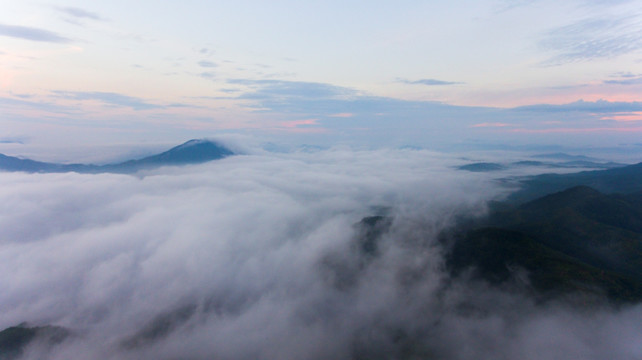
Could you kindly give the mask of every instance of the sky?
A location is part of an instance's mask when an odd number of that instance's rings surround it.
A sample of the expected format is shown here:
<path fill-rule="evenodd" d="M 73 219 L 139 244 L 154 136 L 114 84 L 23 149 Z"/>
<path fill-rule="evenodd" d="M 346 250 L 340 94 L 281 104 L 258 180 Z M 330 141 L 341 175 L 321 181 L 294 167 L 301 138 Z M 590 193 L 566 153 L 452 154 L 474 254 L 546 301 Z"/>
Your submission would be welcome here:
<path fill-rule="evenodd" d="M 441 2 L 433 1 L 246 1 L 224 2 L 198 1 L 165 2 L 149 1 L 2 1 L 0 17 L 0 151 L 18 153 L 30 147 L 176 143 L 190 139 L 232 134 L 256 137 L 277 144 L 347 145 L 373 147 L 388 146 L 415 146 L 439 149 L 474 147 L 540 145 L 582 148 L 616 147 L 638 152 L 642 146 L 642 7 L 641 1 L 517 1 L 490 0 Z"/>

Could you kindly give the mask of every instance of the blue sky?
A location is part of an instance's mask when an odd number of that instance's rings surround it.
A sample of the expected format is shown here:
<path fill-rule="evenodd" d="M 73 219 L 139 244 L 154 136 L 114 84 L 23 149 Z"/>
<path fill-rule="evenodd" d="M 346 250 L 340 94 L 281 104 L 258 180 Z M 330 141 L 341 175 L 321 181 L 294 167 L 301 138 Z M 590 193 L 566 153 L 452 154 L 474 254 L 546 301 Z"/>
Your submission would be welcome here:
<path fill-rule="evenodd" d="M 415 145 L 429 147 L 474 144 L 538 144 L 564 146 L 639 146 L 642 124 L 642 4 L 638 1 L 395 1 L 246 1 L 224 2 L 196 1 L 169 2 L 117 1 L 1 1 L 0 26 L 0 145 L 13 142 L 40 146 L 170 142 L 233 133 L 247 134 L 275 142 L 383 146 Z"/>

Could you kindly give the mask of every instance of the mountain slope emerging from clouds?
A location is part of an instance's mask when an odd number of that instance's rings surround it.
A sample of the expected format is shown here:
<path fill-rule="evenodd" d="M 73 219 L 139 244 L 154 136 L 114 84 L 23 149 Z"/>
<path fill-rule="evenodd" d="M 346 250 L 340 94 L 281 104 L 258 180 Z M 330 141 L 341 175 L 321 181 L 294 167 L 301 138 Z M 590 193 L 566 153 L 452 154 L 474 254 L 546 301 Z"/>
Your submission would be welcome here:
<path fill-rule="evenodd" d="M 528 284 L 541 293 L 565 293 L 604 294 L 615 302 L 636 302 L 642 300 L 642 194 L 604 194 L 587 186 L 581 185 L 539 198 L 515 208 L 494 212 L 487 221 L 456 237 L 449 259 L 449 265 L 456 274 L 467 268 L 473 268 L 478 276 L 493 283 L 501 283 L 510 279 L 515 280 L 520 268 L 528 275 Z"/>
<path fill-rule="evenodd" d="M 58 172 L 101 173 L 105 172 L 120 173 L 131 173 L 145 169 L 150 169 L 163 166 L 172 166 L 202 163 L 223 158 L 234 154 L 231 150 L 221 145 L 209 140 L 190 140 L 165 152 L 140 159 L 114 164 L 104 165 L 78 164 L 62 164 L 41 162 L 28 159 L 23 159 L 0 154 L 0 170 L 8 171 L 35 172 L 47 173 Z"/>

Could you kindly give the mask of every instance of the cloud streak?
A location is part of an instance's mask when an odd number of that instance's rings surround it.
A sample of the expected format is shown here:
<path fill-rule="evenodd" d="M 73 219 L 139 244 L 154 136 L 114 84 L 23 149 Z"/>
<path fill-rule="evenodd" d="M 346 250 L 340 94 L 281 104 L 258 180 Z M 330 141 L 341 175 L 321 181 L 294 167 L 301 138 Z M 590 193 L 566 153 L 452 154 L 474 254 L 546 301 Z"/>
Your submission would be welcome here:
<path fill-rule="evenodd" d="M 356 90 L 324 83 L 303 82 L 279 80 L 263 80 L 241 79 L 229 79 L 228 84 L 242 85 L 246 86 L 254 90 L 244 94 L 239 98 L 244 99 L 260 100 L 280 98 L 298 98 L 315 99 L 344 98 L 358 95 Z"/>
<path fill-rule="evenodd" d="M 202 67 L 209 68 L 217 67 L 218 66 L 217 64 L 210 61 L 204 60 L 198 62 L 198 65 Z"/>
<path fill-rule="evenodd" d="M 161 109 L 167 106 L 150 103 L 140 98 L 130 96 L 111 92 L 101 92 L 97 91 L 91 92 L 53 91 L 56 95 L 66 99 L 81 100 L 83 101 L 88 100 L 95 100 L 109 105 L 121 107 L 129 107 L 135 110 L 142 110 Z"/>
<path fill-rule="evenodd" d="M 463 84 L 462 82 L 458 82 L 446 81 L 434 79 L 424 79 L 414 80 L 398 79 L 397 81 L 402 83 L 416 85 L 438 86 Z"/>
<path fill-rule="evenodd" d="M 604 84 L 626 85 L 638 85 L 642 84 L 642 76 L 630 76 L 628 77 L 624 77 L 620 79 L 616 79 L 608 80 L 603 81 Z"/>
<path fill-rule="evenodd" d="M 513 110 L 520 111 L 528 111 L 548 113 L 571 112 L 605 113 L 633 112 L 638 111 L 642 111 L 642 102 L 614 102 L 605 100 L 587 101 L 581 100 L 571 103 L 555 105 L 547 104 L 543 104 L 524 106 L 513 108 Z"/>
<path fill-rule="evenodd" d="M 57 10 L 67 15 L 73 16 L 74 18 L 88 19 L 100 21 L 106 20 L 101 16 L 96 13 L 85 10 L 80 8 L 74 7 L 56 7 Z"/>
<path fill-rule="evenodd" d="M 70 43 L 72 40 L 47 30 L 31 27 L 0 24 L 0 36 L 4 36 L 41 42 L 62 43 Z"/>
<path fill-rule="evenodd" d="M 595 18 L 583 20 L 570 25 L 563 26 L 552 30 L 540 41 L 540 48 L 557 53 L 541 65 L 552 66 L 579 61 L 586 61 L 612 58 L 642 49 L 642 29 L 635 17 L 620 17 L 618 18 Z"/>

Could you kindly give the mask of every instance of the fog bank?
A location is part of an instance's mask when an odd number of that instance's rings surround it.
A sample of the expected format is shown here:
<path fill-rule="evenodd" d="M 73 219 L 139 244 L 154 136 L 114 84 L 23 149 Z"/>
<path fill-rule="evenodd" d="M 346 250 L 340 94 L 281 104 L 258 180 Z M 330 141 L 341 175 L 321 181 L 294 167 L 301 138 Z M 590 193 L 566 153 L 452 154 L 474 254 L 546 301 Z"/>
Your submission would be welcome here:
<path fill-rule="evenodd" d="M 507 193 L 490 175 L 454 170 L 461 160 L 428 151 L 402 150 L 355 151 L 341 148 L 312 153 L 240 155 L 196 166 L 157 169 L 132 176 L 112 174 L 89 175 L 0 173 L 0 270 L 6 275 L 0 278 L 0 327 L 4 328 L 24 322 L 35 325 L 53 324 L 70 330 L 72 335 L 55 347 L 36 343 L 29 347 L 22 358 L 165 359 L 382 359 L 405 358 L 469 359 L 487 358 L 522 359 L 629 359 L 642 357 L 642 308 L 576 310 L 561 303 L 537 305 L 524 295 L 490 288 L 474 281 L 450 279 L 444 270 L 443 251 L 435 237 L 462 216 L 483 216 L 487 202 Z M 370 226 L 361 219 L 378 215 Z"/>

